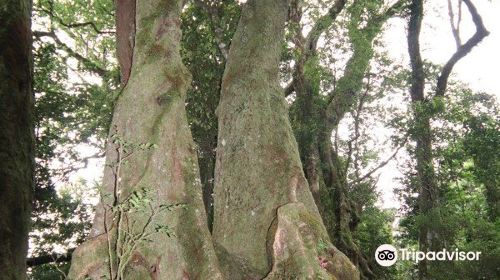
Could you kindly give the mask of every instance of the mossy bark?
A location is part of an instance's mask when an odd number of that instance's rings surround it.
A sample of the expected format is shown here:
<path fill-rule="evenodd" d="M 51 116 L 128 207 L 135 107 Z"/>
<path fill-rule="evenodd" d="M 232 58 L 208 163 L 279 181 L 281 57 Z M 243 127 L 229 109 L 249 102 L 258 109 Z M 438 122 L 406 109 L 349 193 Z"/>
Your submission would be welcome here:
<path fill-rule="evenodd" d="M 28 246 L 28 235 L 30 227 L 31 201 L 34 186 L 33 182 L 34 164 L 34 147 L 33 96 L 31 80 L 31 34 L 30 23 L 31 1 L 4 0 L 0 5 L 0 149 L 0 279 L 12 280 L 26 279 L 26 257 Z"/>
<path fill-rule="evenodd" d="M 118 220 L 110 215 L 111 206 L 120 204 L 133 192 L 145 189 L 152 193 L 152 208 L 181 203 L 187 205 L 187 209 L 178 209 L 153 216 L 146 211 L 128 212 L 123 215 L 121 224 L 129 232 L 139 232 L 149 218 L 153 227 L 164 224 L 174 230 L 175 235 L 169 237 L 165 234 L 156 233 L 150 237 L 151 241 L 140 242 L 133 251 L 125 269 L 124 279 L 221 279 L 221 275 L 208 229 L 203 201 L 195 148 L 187 122 L 185 110 L 185 97 L 191 78 L 183 64 L 179 53 L 181 36 L 180 17 L 183 1 L 158 0 L 154 1 L 136 1 L 136 32 L 130 77 L 116 104 L 108 143 L 103 183 L 103 191 L 108 194 L 98 206 L 90 239 L 75 251 L 68 279 L 98 279 L 103 275 L 111 276 L 110 265 L 116 267 L 118 260 L 117 248 L 108 244 L 116 244 Z M 117 137 L 129 143 L 155 143 L 156 148 L 135 152 L 125 162 L 121 162 L 119 179 L 115 168 L 120 162 L 120 147 L 111 140 Z"/>
<path fill-rule="evenodd" d="M 221 101 L 218 108 L 219 130 L 215 179 L 215 203 L 213 236 L 222 258 L 232 260 L 246 266 L 247 275 L 232 275 L 234 279 L 257 279 L 265 277 L 269 279 L 314 279 L 327 275 L 331 279 L 357 279 L 359 275 L 355 268 L 339 250 L 326 261 L 334 264 L 330 272 L 322 264 L 322 255 L 310 246 L 324 243 L 326 248 L 334 249 L 330 242 L 302 169 L 297 146 L 288 117 L 288 112 L 282 90 L 279 84 L 279 63 L 288 3 L 284 0 L 250 0 L 245 4 L 236 33 L 232 41 L 222 85 Z M 293 254 L 294 250 L 299 250 L 302 254 Z"/>

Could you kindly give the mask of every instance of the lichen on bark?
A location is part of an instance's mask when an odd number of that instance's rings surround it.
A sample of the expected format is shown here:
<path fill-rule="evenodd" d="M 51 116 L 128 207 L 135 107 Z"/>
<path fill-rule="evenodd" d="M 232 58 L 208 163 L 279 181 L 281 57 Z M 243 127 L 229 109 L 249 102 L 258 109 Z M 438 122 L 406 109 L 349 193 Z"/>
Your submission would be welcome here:
<path fill-rule="evenodd" d="M 328 248 L 334 248 L 329 239 L 303 173 L 297 146 L 288 117 L 288 112 L 279 82 L 279 62 L 288 2 L 284 0 L 250 0 L 245 4 L 236 33 L 233 38 L 222 83 L 221 101 L 218 108 L 219 128 L 216 170 L 214 224 L 213 234 L 216 247 L 222 247 L 223 259 L 229 255 L 232 259 L 244 264 L 261 278 L 278 279 L 300 279 L 304 276 L 314 279 L 327 275 L 332 279 L 341 275 L 341 279 L 359 279 L 358 271 L 338 249 L 330 260 L 333 265 L 330 272 L 322 266 L 318 250 L 306 248 L 312 244 L 324 241 Z M 299 255 L 292 254 L 284 255 L 275 250 L 276 247 L 301 250 L 303 254 Z M 296 206 L 300 208 L 299 213 L 287 213 Z M 279 232 L 288 233 L 284 239 L 277 236 Z M 305 227 L 309 229 L 309 234 L 300 230 Z"/>
<path fill-rule="evenodd" d="M 98 206 L 90 239 L 75 251 L 68 279 L 99 279 L 103 275 L 110 276 L 109 268 L 116 267 L 118 249 L 110 245 L 109 239 L 115 241 L 121 228 L 116 229 L 118 222 L 111 214 L 113 207 L 121 203 L 135 191 L 144 189 L 153 194 L 154 204 L 158 206 L 165 205 L 184 204 L 187 208 L 160 213 L 154 216 L 139 211 L 124 213 L 122 223 L 129 231 L 137 232 L 150 217 L 152 225 L 165 225 L 172 229 L 175 235 L 157 233 L 151 237 L 151 242 L 140 242 L 133 251 L 124 274 L 124 279 L 222 279 L 208 229 L 203 203 L 195 150 L 186 118 L 184 101 L 191 78 L 180 57 L 180 15 L 184 1 L 157 0 L 153 1 L 136 1 L 135 24 L 135 41 L 130 78 L 116 102 L 107 149 L 102 191 L 108 194 Z M 156 148 L 132 154 L 121 167 L 118 179 L 115 167 L 119 161 L 119 151 L 114 136 L 130 143 L 146 143 L 155 144 Z"/>

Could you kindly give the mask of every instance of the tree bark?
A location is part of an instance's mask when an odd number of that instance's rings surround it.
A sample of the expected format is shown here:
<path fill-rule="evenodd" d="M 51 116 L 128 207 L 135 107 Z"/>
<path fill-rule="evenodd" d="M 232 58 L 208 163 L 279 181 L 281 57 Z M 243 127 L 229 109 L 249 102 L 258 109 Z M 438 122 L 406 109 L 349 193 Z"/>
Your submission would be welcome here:
<path fill-rule="evenodd" d="M 135 1 L 135 39 L 130 77 L 116 104 L 108 143 L 103 183 L 103 200 L 98 206 L 90 239 L 74 252 L 68 279 L 99 279 L 103 275 L 116 279 L 161 279 L 221 279 L 218 263 L 208 230 L 195 149 L 185 115 L 185 97 L 191 78 L 183 64 L 179 53 L 181 36 L 180 15 L 184 0 Z M 134 245 L 128 259 L 122 253 L 127 247 L 119 242 L 125 239 L 124 235 L 140 233 L 148 224 L 155 228 L 167 226 L 174 232 L 170 236 L 158 233 Z M 153 194 L 149 203 L 151 211 L 131 211 L 118 215 L 111 215 L 115 209 L 125 203 L 133 194 L 145 190 Z M 137 144 L 156 144 L 155 148 L 137 151 L 132 154 L 122 146 L 121 141 Z M 184 204 L 187 208 L 151 214 L 155 209 L 174 204 Z M 116 267 L 121 262 L 125 262 L 125 272 L 122 276 Z"/>
<path fill-rule="evenodd" d="M 425 78 L 422 59 L 420 52 L 420 46 L 419 39 L 423 15 L 423 1 L 419 0 L 413 0 L 410 7 L 410 18 L 408 32 L 408 45 L 411 65 L 412 69 L 410 94 L 414 109 L 414 114 L 416 129 L 412 136 L 416 141 L 417 180 L 419 197 L 418 200 L 419 214 L 426 216 L 437 206 L 437 187 L 432 159 L 431 133 L 429 113 L 425 109 L 428 105 L 428 101 L 426 101 L 424 96 Z M 420 250 L 425 252 L 431 248 L 437 237 L 429 227 L 427 223 L 422 223 L 419 227 L 419 242 Z M 418 263 L 419 279 L 428 279 L 428 270 L 427 263 L 425 260 Z"/>
<path fill-rule="evenodd" d="M 232 41 L 222 85 L 221 101 L 218 108 L 219 130 L 216 169 L 214 225 L 213 234 L 220 259 L 233 259 L 235 266 L 245 266 L 240 276 L 231 275 L 231 279 L 313 279 L 320 277 L 339 279 L 359 279 L 358 272 L 345 256 L 331 244 L 303 172 L 297 146 L 290 124 L 282 90 L 279 84 L 279 63 L 288 4 L 286 0 L 250 0 L 245 4 L 236 33 Z M 227 270 L 235 271 L 230 266 Z"/>
<path fill-rule="evenodd" d="M 117 51 L 117 56 L 120 68 L 120 78 L 122 86 L 126 85 L 130 76 L 132 65 L 133 52 L 135 43 L 135 32 L 136 28 L 135 24 L 136 0 L 116 0 L 116 29 Z"/>
<path fill-rule="evenodd" d="M 34 165 L 34 135 L 33 106 L 34 98 L 32 90 L 31 49 L 31 26 L 30 22 L 31 6 L 31 1 L 6 0 L 2 2 L 0 10 L 0 133 L 0 272 L 0 279 L 26 279 L 26 257 L 28 246 L 28 235 L 30 227 L 31 201 L 34 185 L 33 181 Z"/>

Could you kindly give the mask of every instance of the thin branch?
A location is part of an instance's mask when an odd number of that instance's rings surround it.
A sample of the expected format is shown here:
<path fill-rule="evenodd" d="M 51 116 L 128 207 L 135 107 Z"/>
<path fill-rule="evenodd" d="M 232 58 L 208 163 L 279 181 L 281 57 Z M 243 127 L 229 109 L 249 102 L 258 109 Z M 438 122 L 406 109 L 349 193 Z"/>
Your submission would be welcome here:
<path fill-rule="evenodd" d="M 346 161 L 344 171 L 347 175 L 349 166 L 352 160 L 354 165 L 355 173 L 358 174 L 359 172 L 359 166 L 358 162 L 359 156 L 359 141 L 358 141 L 361 136 L 360 129 L 360 125 L 361 113 L 364 107 L 365 101 L 368 96 L 371 89 L 371 80 L 369 74 L 365 90 L 363 94 L 359 99 L 357 108 L 351 113 L 354 123 L 354 137 L 348 141 L 348 149 L 346 157 Z M 356 154 L 355 159 L 352 159 L 354 150 L 356 150 Z M 354 142 L 354 147 L 352 146 Z"/>
<path fill-rule="evenodd" d="M 344 8 L 347 1 L 345 0 L 337 0 L 330 8 L 327 13 L 316 21 L 311 30 L 307 36 L 305 41 L 306 51 L 306 57 L 311 52 L 315 51 L 317 47 L 317 43 L 322 33 L 329 29 L 334 22 L 337 17 Z"/>
<path fill-rule="evenodd" d="M 435 96 L 440 97 L 444 96 L 447 87 L 448 79 L 450 75 L 453 68 L 458 61 L 464 57 L 488 35 L 489 33 L 484 26 L 482 19 L 477 10 L 471 1 L 472 0 L 463 0 L 467 7 L 472 17 L 472 19 L 476 27 L 476 32 L 465 44 L 461 45 L 448 61 L 443 68 L 439 77 L 437 81 L 437 87 L 436 91 Z"/>
<path fill-rule="evenodd" d="M 94 31 L 99 34 L 115 34 L 115 31 L 113 30 L 102 30 L 98 29 L 95 23 L 90 21 L 88 22 L 76 23 L 70 24 L 66 24 L 60 21 L 59 22 L 60 24 L 68 28 L 74 28 L 87 26 L 91 26 Z"/>
<path fill-rule="evenodd" d="M 34 38 L 49 37 L 58 45 L 72 57 L 76 59 L 82 63 L 90 71 L 102 77 L 104 77 L 108 74 L 107 70 L 99 66 L 94 62 L 78 53 L 66 44 L 62 42 L 60 38 L 56 34 L 54 30 L 48 32 L 46 31 L 34 31 L 33 34 Z"/>
<path fill-rule="evenodd" d="M 74 23 L 68 23 L 64 22 L 64 20 L 54 14 L 53 11 L 51 11 L 41 8 L 43 9 L 38 9 L 37 11 L 46 13 L 48 15 L 53 19 L 55 19 L 58 23 L 67 28 L 76 28 L 89 26 L 98 34 L 115 34 L 115 30 L 100 30 L 95 23 L 95 22 L 90 21 L 86 22 Z"/>
<path fill-rule="evenodd" d="M 104 220 L 103 220 L 105 232 L 107 240 L 107 244 L 108 262 L 108 267 L 111 279 L 114 279 L 114 273 L 113 275 L 114 269 L 113 250 L 112 246 L 111 233 L 111 228 L 108 227 L 107 218 L 108 220 L 107 209 L 112 207 L 108 206 L 103 203 L 104 213 Z M 110 219 L 113 219 L 112 215 Z"/>
<path fill-rule="evenodd" d="M 453 9 L 452 0 L 447 0 L 448 6 L 448 12 L 451 30 L 454 37 L 457 49 L 459 49 L 462 44 L 461 41 L 459 27 L 460 29 L 461 15 L 461 0 L 457 0 L 459 1 L 459 13 L 457 23 L 455 26 L 455 17 Z"/>
<path fill-rule="evenodd" d="M 408 138 L 409 135 L 407 134 L 404 139 L 403 141 L 390 157 L 383 161 L 374 168 L 368 172 L 364 175 L 350 183 L 352 185 L 354 185 L 366 179 L 372 175 L 374 173 L 388 164 L 391 160 L 395 158 L 401 149 L 406 143 L 409 137 Z"/>

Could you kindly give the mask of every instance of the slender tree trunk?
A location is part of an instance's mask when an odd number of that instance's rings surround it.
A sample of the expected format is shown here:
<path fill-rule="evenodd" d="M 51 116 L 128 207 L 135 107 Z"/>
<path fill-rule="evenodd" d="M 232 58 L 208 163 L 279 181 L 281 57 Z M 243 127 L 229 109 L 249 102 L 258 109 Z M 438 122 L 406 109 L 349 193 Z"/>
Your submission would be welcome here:
<path fill-rule="evenodd" d="M 76 250 L 73 256 L 69 279 L 99 279 L 103 275 L 116 279 L 222 279 L 207 225 L 195 149 L 187 123 L 185 111 L 185 96 L 191 80 L 190 75 L 182 63 L 179 51 L 181 38 L 180 15 L 184 1 L 152 1 L 137 1 L 129 7 L 135 7 L 135 33 L 132 63 L 129 79 L 116 104 L 108 143 L 106 164 L 103 183 L 103 199 L 98 207 L 90 239 Z M 146 208 L 134 211 L 120 211 L 120 207 L 129 203 L 130 199 L 139 197 L 139 193 L 151 194 L 146 200 Z M 186 209 L 161 210 L 172 204 L 184 204 Z M 133 238 L 141 235 L 145 238 L 137 242 L 129 241 Z M 119 51 L 119 57 L 128 58 Z M 117 24 L 130 24 L 126 20 Z M 127 1 L 118 1 L 119 6 Z M 170 234 L 163 232 L 168 227 Z M 128 30 L 119 26 L 118 30 Z M 152 143 L 157 147 L 150 148 Z"/>
<path fill-rule="evenodd" d="M 26 279 L 26 257 L 28 246 L 28 235 L 30 227 L 31 201 L 34 186 L 33 182 L 34 162 L 34 138 L 33 105 L 34 100 L 31 81 L 31 26 L 30 22 L 31 6 L 31 1 L 3 0 L 0 9 L 0 152 L 0 279 Z"/>
<path fill-rule="evenodd" d="M 301 166 L 297 145 L 291 129 L 283 93 L 279 84 L 278 68 L 288 3 L 284 0 L 250 0 L 245 4 L 237 31 L 232 41 L 222 85 L 221 99 L 218 110 L 219 122 L 219 131 L 216 170 L 214 228 L 213 233 L 220 259 L 234 259 L 234 265 L 224 268 L 232 273 L 230 279 L 313 279 L 321 278 L 356 279 L 360 276 L 355 268 L 344 255 L 332 245 L 315 204 Z M 237 268 L 240 276 L 233 274 Z"/>
<path fill-rule="evenodd" d="M 341 250 L 358 266 L 362 272 L 362 277 L 366 277 L 373 276 L 365 258 L 358 247 L 354 242 L 353 237 L 353 232 L 359 220 L 358 214 L 354 203 L 349 196 L 347 176 L 347 168 L 338 155 L 333 149 L 331 141 L 331 136 L 333 132 L 338 126 L 345 114 L 355 106 L 360 91 L 361 91 L 366 71 L 368 70 L 370 61 L 373 55 L 373 50 L 372 43 L 375 37 L 380 31 L 381 27 L 385 20 L 378 22 L 372 22 L 370 26 L 371 29 L 362 33 L 351 36 L 354 52 L 347 64 L 344 76 L 338 80 L 334 95 L 334 99 L 329 108 L 324 108 L 325 121 L 322 126 L 323 130 L 319 136 L 322 142 L 320 146 L 321 156 L 320 158 L 321 162 L 318 166 L 323 166 L 323 170 L 325 185 L 329 190 L 334 207 L 333 209 L 335 220 L 333 233 L 331 234 L 335 244 Z"/>
<path fill-rule="evenodd" d="M 411 13 L 408 32 L 408 44 L 412 70 L 410 95 L 413 104 L 415 123 L 415 131 L 412 136 L 416 142 L 417 181 L 419 194 L 418 201 L 419 213 L 424 217 L 428 218 L 433 210 L 437 205 L 437 185 L 434 172 L 431 141 L 430 113 L 426 109 L 429 105 L 424 96 L 425 78 L 422 60 L 420 54 L 420 49 L 419 38 L 423 14 L 423 0 L 413 0 L 411 4 Z M 432 248 L 437 241 L 437 236 L 429 226 L 430 222 L 422 222 L 419 227 L 419 249 L 425 252 Z M 428 279 L 428 263 L 424 260 L 418 263 L 419 271 L 419 279 Z"/>
<path fill-rule="evenodd" d="M 463 44 L 458 44 L 456 51 L 445 64 L 436 81 L 436 87 L 434 95 L 425 96 L 425 74 L 420 49 L 420 32 L 424 13 L 423 8 L 424 0 L 412 0 L 410 6 L 410 17 L 408 29 L 408 48 L 412 71 L 410 93 L 413 107 L 414 123 L 412 136 L 416 143 L 415 151 L 417 175 L 418 199 L 418 212 L 422 218 L 419 227 L 419 242 L 420 250 L 425 252 L 429 250 L 440 250 L 442 246 L 439 233 L 435 226 L 441 223 L 441 216 L 439 212 L 439 197 L 438 184 L 433 164 L 432 143 L 433 139 L 431 121 L 436 111 L 435 104 L 445 95 L 449 77 L 455 65 L 486 37 L 489 33 L 483 24 L 482 19 L 472 2 L 468 0 L 462 0 L 467 7 L 476 28 L 475 33 Z M 424 260 L 419 263 L 419 279 L 430 279 L 429 264 Z"/>

